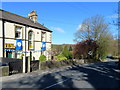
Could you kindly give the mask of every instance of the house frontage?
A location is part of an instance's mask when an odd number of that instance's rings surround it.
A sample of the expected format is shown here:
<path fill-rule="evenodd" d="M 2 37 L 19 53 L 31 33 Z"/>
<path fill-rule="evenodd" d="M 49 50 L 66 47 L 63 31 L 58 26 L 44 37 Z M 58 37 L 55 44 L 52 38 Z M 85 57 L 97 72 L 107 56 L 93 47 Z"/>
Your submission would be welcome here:
<path fill-rule="evenodd" d="M 0 10 L 0 57 L 15 58 L 20 58 L 25 55 L 26 55 L 26 59 L 27 58 L 31 56 L 32 60 L 39 60 L 40 55 L 42 55 L 42 54 L 47 56 L 47 59 L 49 59 L 52 57 L 46 52 L 49 51 L 51 49 L 52 35 L 52 31 L 47 28 L 44 26 L 38 23 L 38 19 L 37 21 L 38 16 L 36 12 L 37 11 L 32 11 L 32 12 L 28 14 L 28 18 L 17 15 L 3 10 Z"/>

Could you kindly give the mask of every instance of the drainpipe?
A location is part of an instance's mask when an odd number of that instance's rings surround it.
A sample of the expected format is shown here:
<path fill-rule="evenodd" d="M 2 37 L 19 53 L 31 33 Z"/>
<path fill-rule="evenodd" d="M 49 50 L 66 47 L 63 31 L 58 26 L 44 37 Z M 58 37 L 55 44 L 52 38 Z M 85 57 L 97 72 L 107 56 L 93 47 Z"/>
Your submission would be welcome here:
<path fill-rule="evenodd" d="M 2 25 L 3 29 L 2 29 L 3 41 L 3 59 L 5 56 L 4 52 L 5 46 L 4 48 L 5 44 L 5 24 L 4 26 L 5 21 L 3 19 L 2 21 Z"/>
<path fill-rule="evenodd" d="M 26 69 L 26 65 L 25 67 L 26 61 L 26 30 L 27 26 L 25 26 L 25 56 L 23 58 L 23 73 L 25 73 Z"/>

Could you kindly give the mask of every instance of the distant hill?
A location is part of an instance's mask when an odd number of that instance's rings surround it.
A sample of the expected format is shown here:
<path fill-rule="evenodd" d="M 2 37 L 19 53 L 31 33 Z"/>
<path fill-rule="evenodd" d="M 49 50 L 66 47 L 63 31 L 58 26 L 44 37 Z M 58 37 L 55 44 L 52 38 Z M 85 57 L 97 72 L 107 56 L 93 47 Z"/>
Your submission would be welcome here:
<path fill-rule="evenodd" d="M 61 53 L 63 50 L 64 46 L 67 46 L 69 50 L 69 51 L 73 51 L 75 44 L 52 44 L 52 47 L 51 47 L 54 52 L 54 50 L 57 51 L 59 53 Z"/>

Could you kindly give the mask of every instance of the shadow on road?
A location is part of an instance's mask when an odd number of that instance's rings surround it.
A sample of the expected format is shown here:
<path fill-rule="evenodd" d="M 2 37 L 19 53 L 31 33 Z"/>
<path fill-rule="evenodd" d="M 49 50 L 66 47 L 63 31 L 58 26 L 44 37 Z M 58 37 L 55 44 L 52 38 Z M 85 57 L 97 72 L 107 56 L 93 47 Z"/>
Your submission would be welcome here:
<path fill-rule="evenodd" d="M 87 78 L 85 79 L 84 80 L 88 82 L 95 88 L 119 88 L 120 86 L 120 72 L 119 72 L 117 67 L 113 65 L 109 65 L 109 64 L 108 62 L 104 62 L 104 63 L 92 65 L 93 66 L 88 66 L 84 67 L 78 66 L 77 65 L 76 70 L 85 74 L 85 77 L 84 75 L 82 76 Z M 75 70 L 75 68 L 72 69 Z M 78 68 L 80 69 L 77 69 Z"/>
<path fill-rule="evenodd" d="M 50 73 L 38 76 L 37 75 L 32 77 L 28 76 L 30 77 L 21 78 L 19 81 L 9 82 L 8 82 L 4 85 L 7 86 L 9 88 L 13 88 L 13 86 L 19 88 L 17 87 L 23 88 L 27 88 L 25 87 L 32 88 L 38 88 L 42 89 L 53 88 L 76 88 L 76 90 L 80 88 L 78 87 L 82 84 L 80 83 L 77 84 L 80 85 L 76 87 L 76 86 L 73 79 L 74 79 L 74 77 L 78 78 L 79 79 L 79 77 L 75 77 L 78 75 L 76 74 L 82 73 L 82 79 L 81 79 L 77 81 L 79 82 L 80 80 L 83 81 L 83 80 L 87 82 L 91 85 L 92 85 L 93 88 L 118 88 L 120 84 L 120 72 L 118 72 L 118 68 L 115 66 L 109 65 L 109 63 L 107 62 L 103 62 L 105 63 L 101 63 L 85 66 L 76 65 L 76 66 L 67 70 L 67 68 L 64 72 L 60 72 Z M 71 76 L 66 76 L 60 73 L 64 73 L 65 72 L 69 74 L 70 72 L 73 74 L 73 78 L 69 77 Z M 74 70 L 76 73 L 72 73 Z M 65 82 L 60 82 L 63 81 L 66 80 Z M 77 80 L 76 78 L 75 80 Z M 59 82 L 61 83 L 58 83 Z"/>

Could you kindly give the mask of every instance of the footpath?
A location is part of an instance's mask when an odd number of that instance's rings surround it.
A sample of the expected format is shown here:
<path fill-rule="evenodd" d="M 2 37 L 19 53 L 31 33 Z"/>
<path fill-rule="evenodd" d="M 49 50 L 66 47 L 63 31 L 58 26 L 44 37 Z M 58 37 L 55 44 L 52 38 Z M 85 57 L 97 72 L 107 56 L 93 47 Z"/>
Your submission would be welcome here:
<path fill-rule="evenodd" d="M 64 70 L 69 69 L 73 67 L 76 67 L 74 66 L 62 66 L 64 67 L 57 68 L 53 68 L 45 70 L 37 70 L 32 72 L 24 73 L 15 74 L 8 76 L 4 76 L 0 78 L 2 78 L 2 82 L 10 81 L 15 80 L 26 77 L 32 76 L 36 76 L 44 74 L 56 72 Z"/>
<path fill-rule="evenodd" d="M 63 66 L 59 68 L 54 68 L 43 70 L 37 70 L 32 72 L 24 73 L 15 74 L 8 76 L 4 76 L 0 78 L 2 78 L 2 82 L 10 81 L 15 80 L 26 77 L 33 76 L 38 76 L 39 75 L 51 73 L 61 71 L 73 68 L 79 65 L 82 66 L 80 65 L 84 66 L 89 65 L 90 66 L 94 66 L 94 63 L 90 63 L 92 64 L 80 64 L 73 66 Z M 115 62 L 112 62 L 112 61 L 108 63 L 110 66 L 114 66 L 115 68 L 115 65 L 116 67 Z M 120 72 L 120 70 L 117 70 L 117 72 Z M 99 62 L 98 62 L 99 65 L 101 63 Z M 106 62 L 106 61 L 105 60 L 105 62 Z M 0 80 L 0 82 L 1 82 L 1 81 Z M 96 64 L 97 64 L 97 63 L 96 63 Z"/>

